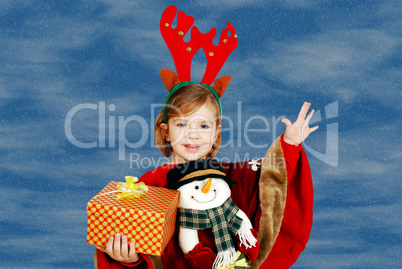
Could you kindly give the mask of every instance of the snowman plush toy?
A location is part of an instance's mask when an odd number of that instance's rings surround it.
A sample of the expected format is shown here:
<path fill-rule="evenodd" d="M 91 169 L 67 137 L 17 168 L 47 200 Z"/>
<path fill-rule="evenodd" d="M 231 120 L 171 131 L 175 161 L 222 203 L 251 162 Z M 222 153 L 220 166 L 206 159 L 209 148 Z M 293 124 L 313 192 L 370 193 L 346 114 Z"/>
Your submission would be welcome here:
<path fill-rule="evenodd" d="M 179 240 L 180 246 L 186 258 L 193 268 L 207 268 L 226 267 L 233 263 L 236 259 L 236 250 L 235 243 L 239 251 L 245 254 L 250 261 L 254 260 L 258 257 L 259 244 L 256 238 L 256 233 L 252 226 L 251 222 L 245 213 L 235 205 L 231 198 L 231 186 L 236 182 L 225 175 L 218 161 L 213 159 L 203 159 L 189 162 L 177 165 L 168 172 L 167 177 L 168 183 L 167 188 L 174 189 L 180 191 L 179 207 L 178 215 L 180 228 L 179 229 Z M 216 254 L 212 249 L 205 246 L 203 241 L 201 243 L 198 235 L 198 230 L 202 230 L 211 228 L 217 252 Z"/>

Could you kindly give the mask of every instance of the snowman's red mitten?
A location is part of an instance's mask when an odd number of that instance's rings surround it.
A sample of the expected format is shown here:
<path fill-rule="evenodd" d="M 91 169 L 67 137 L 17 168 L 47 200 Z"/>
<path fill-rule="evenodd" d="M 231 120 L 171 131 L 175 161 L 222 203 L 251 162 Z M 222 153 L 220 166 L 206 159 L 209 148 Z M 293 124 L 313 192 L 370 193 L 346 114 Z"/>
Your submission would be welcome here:
<path fill-rule="evenodd" d="M 203 242 L 200 242 L 190 251 L 186 254 L 185 253 L 185 257 L 193 269 L 208 269 L 212 268 L 212 266 L 216 258 L 216 254 L 208 247 L 204 246 Z"/>
<path fill-rule="evenodd" d="M 257 258 L 259 250 L 259 242 L 257 241 L 255 245 L 248 248 L 243 244 L 242 245 L 238 235 L 236 236 L 237 246 L 238 250 L 247 256 L 247 257 L 250 261 L 254 261 Z M 256 239 L 258 232 L 254 229 L 250 229 L 251 232 L 254 236 Z"/>

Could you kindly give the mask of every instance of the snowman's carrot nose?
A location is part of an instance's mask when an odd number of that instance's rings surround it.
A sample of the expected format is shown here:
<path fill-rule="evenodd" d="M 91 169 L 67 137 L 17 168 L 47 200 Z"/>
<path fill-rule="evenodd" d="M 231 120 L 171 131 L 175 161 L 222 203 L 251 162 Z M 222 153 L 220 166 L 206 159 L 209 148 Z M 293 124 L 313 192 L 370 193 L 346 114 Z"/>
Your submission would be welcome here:
<path fill-rule="evenodd" d="M 212 178 L 210 178 L 205 184 L 202 189 L 203 194 L 204 193 L 208 193 L 209 189 L 210 189 L 212 181 Z"/>

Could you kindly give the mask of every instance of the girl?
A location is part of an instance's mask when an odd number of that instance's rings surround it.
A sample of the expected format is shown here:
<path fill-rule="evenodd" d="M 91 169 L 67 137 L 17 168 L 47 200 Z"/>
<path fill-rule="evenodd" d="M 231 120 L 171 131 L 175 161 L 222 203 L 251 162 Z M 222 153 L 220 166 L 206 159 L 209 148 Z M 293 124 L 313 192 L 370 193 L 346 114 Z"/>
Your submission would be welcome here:
<path fill-rule="evenodd" d="M 223 170 L 229 177 L 237 182 L 232 188 L 232 199 L 248 216 L 253 223 L 254 229 L 259 230 L 260 250 L 255 267 L 266 268 L 287 268 L 294 263 L 307 242 L 312 223 L 312 189 L 310 172 L 305 154 L 300 144 L 312 132 L 319 127 L 309 128 L 308 124 L 315 110 L 312 110 L 306 118 L 311 103 L 305 102 L 300 111 L 298 118 L 293 124 L 287 119 L 282 120 L 286 125 L 286 132 L 274 143 L 266 157 L 268 162 L 272 162 L 272 157 L 278 161 L 272 171 L 278 169 L 278 178 L 283 177 L 288 188 L 283 190 L 286 197 L 286 209 L 284 213 L 282 222 L 269 227 L 263 227 L 268 223 L 264 217 L 265 199 L 260 201 L 263 191 L 260 190 L 259 181 L 263 169 L 247 162 L 239 163 L 222 163 Z M 218 151 L 221 143 L 221 120 L 219 100 L 205 86 L 198 84 L 192 84 L 181 88 L 174 93 L 167 102 L 166 111 L 162 110 L 157 118 L 155 128 L 155 137 L 158 148 L 166 157 L 173 156 L 168 163 L 154 169 L 142 176 L 140 180 L 148 185 L 162 187 L 167 184 L 166 176 L 169 170 L 178 164 L 193 160 L 213 158 Z M 182 253 L 178 241 L 177 230 L 160 258 L 136 253 L 134 243 L 128 243 L 126 235 L 117 234 L 110 237 L 105 248 L 97 247 L 95 261 L 100 269 L 133 267 L 140 268 L 209 268 L 204 264 L 208 263 L 208 252 L 215 250 L 213 236 L 211 230 L 200 230 L 199 235 L 201 243 L 186 255 Z M 273 227 L 279 232 L 278 237 L 264 233 Z M 269 242 L 264 242 L 267 238 L 271 238 Z"/>
<path fill-rule="evenodd" d="M 221 142 L 221 113 L 220 98 L 230 81 L 230 76 L 215 79 L 226 59 L 237 46 L 237 35 L 232 24 L 228 23 L 228 28 L 223 30 L 217 47 L 211 42 L 217 30 L 213 28 L 209 33 L 201 34 L 195 26 L 191 30 L 191 40 L 185 43 L 183 38 L 192 26 L 194 18 L 186 15 L 181 10 L 178 14 L 177 25 L 174 29 L 172 24 L 177 12 L 176 7 L 170 6 L 163 12 L 160 24 L 161 33 L 172 54 L 178 74 L 163 68 L 161 74 L 162 80 L 169 92 L 155 125 L 155 137 L 158 148 L 166 157 L 173 156 L 169 162 L 150 171 L 140 178 L 146 185 L 162 187 L 167 185 L 167 172 L 178 164 L 194 160 L 213 158 L 219 149 Z M 254 162 L 230 163 L 221 163 L 224 173 L 231 179 L 236 181 L 231 193 L 233 202 L 246 213 L 258 235 L 260 244 L 258 258 L 251 264 L 251 268 L 288 268 L 294 263 L 307 242 L 312 224 L 312 180 L 307 158 L 300 144 L 312 132 L 319 127 L 309 128 L 308 123 L 314 113 L 313 109 L 307 116 L 310 104 L 305 102 L 300 111 L 298 118 L 293 124 L 287 119 L 282 120 L 286 125 L 286 132 L 274 142 L 261 162 L 261 167 L 257 167 Z M 198 268 L 211 268 L 211 254 L 216 251 L 213 234 L 209 228 L 198 232 L 200 242 L 192 250 L 184 254 L 179 246 L 177 229 L 161 257 L 149 256 L 137 253 L 133 242 L 127 243 L 127 235 L 117 234 L 110 237 L 105 248 L 97 247 L 95 265 L 101 269 L 134 267 L 139 268 L 173 268 L 177 269 Z M 207 61 L 206 71 L 200 83 L 191 82 L 190 74 L 192 57 L 201 47 L 204 51 Z"/>

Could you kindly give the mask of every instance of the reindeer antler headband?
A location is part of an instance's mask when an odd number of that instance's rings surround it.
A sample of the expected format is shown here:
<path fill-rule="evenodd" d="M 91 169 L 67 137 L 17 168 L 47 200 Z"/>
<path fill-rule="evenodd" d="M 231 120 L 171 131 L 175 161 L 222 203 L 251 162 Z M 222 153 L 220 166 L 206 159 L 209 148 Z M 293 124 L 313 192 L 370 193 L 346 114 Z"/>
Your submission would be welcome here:
<path fill-rule="evenodd" d="M 225 76 L 217 79 L 214 83 L 212 87 L 210 85 L 215 79 L 229 55 L 238 46 L 237 35 L 233 26 L 227 21 L 228 28 L 224 29 L 220 35 L 218 47 L 211 43 L 216 34 L 216 29 L 212 28 L 208 33 L 202 34 L 196 26 L 192 27 L 195 18 L 186 15 L 182 10 L 178 13 L 176 29 L 171 27 L 173 21 L 176 16 L 177 8 L 173 5 L 166 8 L 162 15 L 160 23 L 160 29 L 162 36 L 172 55 L 178 76 L 173 71 L 164 68 L 160 71 L 160 75 L 163 82 L 169 93 L 165 100 L 163 110 L 164 120 L 167 124 L 166 111 L 167 105 L 172 95 L 179 89 L 185 86 L 193 84 L 201 84 L 211 91 L 218 102 L 220 115 L 221 113 L 221 107 L 219 99 L 223 94 L 231 80 L 231 76 Z M 206 71 L 200 83 L 191 81 L 191 62 L 194 55 L 201 48 L 203 48 L 207 61 Z M 184 37 L 191 27 L 191 39 L 189 42 L 184 42 Z M 227 36 L 229 31 L 232 36 Z"/>

